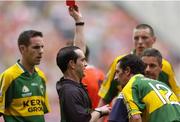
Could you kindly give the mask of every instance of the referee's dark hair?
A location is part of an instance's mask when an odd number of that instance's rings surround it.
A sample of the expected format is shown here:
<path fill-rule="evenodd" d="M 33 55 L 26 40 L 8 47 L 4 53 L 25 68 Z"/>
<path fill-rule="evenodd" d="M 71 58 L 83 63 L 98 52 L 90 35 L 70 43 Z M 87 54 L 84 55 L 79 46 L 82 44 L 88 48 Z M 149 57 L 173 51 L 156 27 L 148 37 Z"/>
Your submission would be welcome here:
<path fill-rule="evenodd" d="M 78 58 L 78 54 L 74 51 L 81 48 L 74 46 L 66 46 L 68 47 L 61 48 L 58 53 L 56 58 L 56 62 L 58 66 L 62 72 L 63 73 L 67 70 L 68 64 L 70 60 L 73 60 L 76 64 L 76 62 Z"/>

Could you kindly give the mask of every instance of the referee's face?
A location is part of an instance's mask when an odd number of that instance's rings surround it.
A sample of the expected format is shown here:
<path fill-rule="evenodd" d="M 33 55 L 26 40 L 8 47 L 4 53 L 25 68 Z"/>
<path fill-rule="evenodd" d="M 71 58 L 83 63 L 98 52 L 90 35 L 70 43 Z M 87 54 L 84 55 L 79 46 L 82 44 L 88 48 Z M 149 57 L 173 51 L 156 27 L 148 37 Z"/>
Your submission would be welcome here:
<path fill-rule="evenodd" d="M 34 37 L 33 36 L 30 40 L 30 44 L 27 46 L 25 46 L 23 51 L 22 52 L 23 59 L 26 63 L 28 65 L 32 66 L 40 64 L 40 62 L 42 57 L 43 51 L 44 53 L 43 47 L 44 49 L 44 42 L 42 37 L 38 36 Z"/>
<path fill-rule="evenodd" d="M 78 57 L 77 61 L 76 61 L 74 69 L 76 73 L 76 74 L 80 80 L 81 79 L 85 76 L 85 67 L 87 66 L 87 62 L 86 61 L 85 56 L 82 50 L 78 49 L 74 51 L 77 53 Z"/>

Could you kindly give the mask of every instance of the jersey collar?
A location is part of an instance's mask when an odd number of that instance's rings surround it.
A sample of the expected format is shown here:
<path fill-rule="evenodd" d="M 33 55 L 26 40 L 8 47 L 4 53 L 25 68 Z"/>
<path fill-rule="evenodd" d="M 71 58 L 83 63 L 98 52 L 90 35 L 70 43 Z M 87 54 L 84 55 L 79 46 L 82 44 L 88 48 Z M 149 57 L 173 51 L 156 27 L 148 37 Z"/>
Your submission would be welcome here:
<path fill-rule="evenodd" d="M 23 73 L 30 75 L 29 71 L 25 69 L 25 67 L 20 63 L 20 59 L 18 59 L 16 64 L 17 64 L 19 68 L 23 71 Z M 33 74 L 35 73 L 36 75 L 36 69 L 34 69 L 35 71 Z"/>

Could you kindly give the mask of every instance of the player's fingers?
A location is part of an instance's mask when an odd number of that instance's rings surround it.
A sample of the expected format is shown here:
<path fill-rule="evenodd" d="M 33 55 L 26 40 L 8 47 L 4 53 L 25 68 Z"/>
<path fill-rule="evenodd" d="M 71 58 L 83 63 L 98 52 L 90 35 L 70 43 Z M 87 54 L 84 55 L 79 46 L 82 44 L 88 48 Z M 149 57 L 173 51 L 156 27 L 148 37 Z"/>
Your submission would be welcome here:
<path fill-rule="evenodd" d="M 68 8 L 70 12 L 74 10 L 73 9 L 71 6 Z"/>
<path fill-rule="evenodd" d="M 76 5 L 72 7 L 76 10 L 75 11 L 79 12 L 79 9 L 77 5 Z"/>

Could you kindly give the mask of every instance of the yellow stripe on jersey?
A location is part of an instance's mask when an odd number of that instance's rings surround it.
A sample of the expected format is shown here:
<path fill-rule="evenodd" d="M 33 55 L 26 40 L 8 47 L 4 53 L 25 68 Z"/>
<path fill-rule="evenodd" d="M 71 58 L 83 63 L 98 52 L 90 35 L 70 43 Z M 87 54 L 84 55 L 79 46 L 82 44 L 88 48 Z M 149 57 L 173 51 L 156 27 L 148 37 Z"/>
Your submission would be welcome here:
<path fill-rule="evenodd" d="M 3 78 L 4 80 L 1 81 L 1 80 L 0 81 L 2 82 L 1 85 L 1 86 L 0 90 L 3 91 L 5 90 L 5 92 L 7 88 L 5 87 L 4 89 L 3 86 L 7 86 L 8 87 L 14 79 L 15 79 L 21 75 L 24 71 L 20 68 L 19 67 L 16 63 L 15 65 L 14 65 L 1 74 L 1 75 L 0 79 L 1 79 Z M 6 80 L 6 83 L 3 81 Z M 5 84 L 7 85 L 4 85 Z"/>
<path fill-rule="evenodd" d="M 99 91 L 98 94 L 101 98 L 105 98 L 106 95 L 109 90 L 112 80 L 114 79 L 116 66 L 118 61 L 119 60 L 126 55 L 120 55 L 122 56 L 118 56 L 118 57 L 114 59 L 113 63 L 112 63 L 108 72 L 104 81 L 103 82 Z"/>
<path fill-rule="evenodd" d="M 155 111 L 163 106 L 164 104 L 161 98 L 157 95 L 157 94 L 154 90 L 152 91 L 151 91 L 147 94 L 146 95 L 142 100 L 145 104 L 146 102 L 146 112 L 144 112 L 149 114 L 147 115 L 149 115 Z M 163 99 L 163 101 L 164 99 L 166 103 L 165 104 L 178 104 L 178 100 L 175 94 L 172 93 L 170 97 L 171 98 L 166 99 L 167 91 L 161 90 L 159 91 L 158 91 Z M 147 116 L 144 116 L 144 120 L 146 117 L 146 121 L 148 119 Z"/>
<path fill-rule="evenodd" d="M 33 97 L 28 97 L 28 99 L 26 98 L 13 99 L 13 100 L 10 107 L 8 109 L 7 107 L 4 114 L 6 115 L 21 116 L 27 116 L 40 115 L 44 115 L 44 107 L 43 109 L 44 102 L 44 98 L 40 96 L 31 96 Z"/>
<path fill-rule="evenodd" d="M 50 106 L 48 100 L 48 96 L 46 91 L 45 100 L 45 104 L 47 108 L 48 111 L 45 111 L 45 113 L 50 112 L 51 111 Z M 35 67 L 36 72 L 40 75 L 39 76 L 43 78 L 46 83 L 47 81 L 47 80 L 43 72 L 37 67 Z"/>
<path fill-rule="evenodd" d="M 145 103 L 148 103 L 146 105 L 146 109 L 148 112 L 149 113 L 153 112 L 154 111 L 164 105 L 163 104 L 163 103 L 160 99 L 156 94 L 154 91 L 149 92 L 145 97 L 144 97 L 142 101 Z"/>
<path fill-rule="evenodd" d="M 43 72 L 37 67 L 35 67 L 35 70 L 41 78 L 43 78 L 44 81 L 47 82 L 47 80 Z"/>

